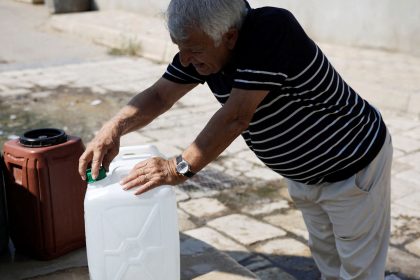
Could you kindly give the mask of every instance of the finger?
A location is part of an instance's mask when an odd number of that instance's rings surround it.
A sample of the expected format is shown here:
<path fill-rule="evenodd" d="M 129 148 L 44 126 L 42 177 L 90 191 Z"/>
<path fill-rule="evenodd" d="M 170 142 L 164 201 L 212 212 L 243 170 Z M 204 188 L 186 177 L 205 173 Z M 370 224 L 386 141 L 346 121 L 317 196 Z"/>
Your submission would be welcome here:
<path fill-rule="evenodd" d="M 147 164 L 146 160 L 136 164 L 127 176 L 120 181 L 120 185 L 124 185 L 130 181 L 134 180 L 138 177 L 147 173 L 145 169 L 144 168 Z"/>
<path fill-rule="evenodd" d="M 112 161 L 113 160 L 108 157 L 104 157 L 102 162 L 102 166 L 105 168 L 106 172 L 109 172 L 109 168 L 110 164 Z"/>
<path fill-rule="evenodd" d="M 110 151 L 103 157 L 102 164 L 103 166 L 108 173 L 109 169 L 110 164 L 114 158 L 118 155 L 119 149 L 114 149 Z"/>
<path fill-rule="evenodd" d="M 143 169 L 132 169 L 128 175 L 119 182 L 121 183 L 119 184 L 124 185 L 131 181 L 135 180 L 139 177 L 145 174 L 146 173 L 141 170 Z"/>
<path fill-rule="evenodd" d="M 137 191 L 136 189 L 135 195 L 139 195 L 151 190 L 152 189 L 158 186 L 155 182 L 151 181 L 150 181 L 145 184 L 141 186 L 140 187 Z"/>
<path fill-rule="evenodd" d="M 81 156 L 79 159 L 79 163 L 78 170 L 79 174 L 83 180 L 86 180 L 86 171 L 88 164 L 92 158 L 91 151 L 86 150 Z"/>
<path fill-rule="evenodd" d="M 125 177 L 120 183 L 123 187 L 125 189 L 131 188 L 146 183 L 150 177 L 148 173 L 148 172 L 143 169 L 133 169 L 130 173 L 130 174 Z"/>
<path fill-rule="evenodd" d="M 146 160 L 142 161 L 136 164 L 133 169 L 141 169 L 145 168 L 148 164 L 149 160 Z"/>
<path fill-rule="evenodd" d="M 96 151 L 93 156 L 92 163 L 91 172 L 93 180 L 97 178 L 99 174 L 99 170 L 102 163 L 104 154 L 102 152 L 98 151 Z"/>
<path fill-rule="evenodd" d="M 130 181 L 126 182 L 122 187 L 124 190 L 128 190 L 135 187 L 140 186 L 147 183 L 147 177 L 146 175 L 142 175 L 135 178 Z"/>

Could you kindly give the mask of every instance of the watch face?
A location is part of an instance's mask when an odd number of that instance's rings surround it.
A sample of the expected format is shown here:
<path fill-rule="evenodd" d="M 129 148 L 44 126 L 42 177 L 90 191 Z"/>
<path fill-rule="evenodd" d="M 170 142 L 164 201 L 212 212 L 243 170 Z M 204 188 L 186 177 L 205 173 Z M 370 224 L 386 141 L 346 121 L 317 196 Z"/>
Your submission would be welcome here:
<path fill-rule="evenodd" d="M 188 164 L 184 161 L 181 161 L 177 166 L 176 168 L 179 173 L 184 174 L 187 172 L 188 172 L 189 168 Z"/>

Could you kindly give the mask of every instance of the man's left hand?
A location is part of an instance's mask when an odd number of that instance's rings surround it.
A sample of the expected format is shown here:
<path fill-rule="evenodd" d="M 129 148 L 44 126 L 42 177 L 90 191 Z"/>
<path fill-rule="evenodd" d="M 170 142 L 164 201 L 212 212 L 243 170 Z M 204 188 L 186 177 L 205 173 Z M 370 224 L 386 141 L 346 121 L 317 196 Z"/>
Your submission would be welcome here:
<path fill-rule="evenodd" d="M 135 165 L 128 175 L 120 183 L 125 191 L 135 187 L 140 187 L 135 193 L 137 195 L 141 194 L 154 188 L 163 185 L 175 185 L 184 182 L 187 178 L 181 175 L 176 172 L 176 168 L 175 160 L 171 159 L 167 160 L 159 157 L 155 157 L 141 162 Z"/>

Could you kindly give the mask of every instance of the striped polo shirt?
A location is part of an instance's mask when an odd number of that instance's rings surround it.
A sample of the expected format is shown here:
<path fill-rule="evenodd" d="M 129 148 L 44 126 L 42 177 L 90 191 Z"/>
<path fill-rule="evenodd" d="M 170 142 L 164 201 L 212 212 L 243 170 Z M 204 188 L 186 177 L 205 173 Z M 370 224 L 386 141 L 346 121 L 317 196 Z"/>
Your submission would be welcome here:
<path fill-rule="evenodd" d="M 333 67 L 321 50 L 307 35 L 292 14 L 283 8 L 264 7 L 257 9 L 250 9 L 242 27 L 230 62 L 219 73 L 203 76 L 197 73 L 192 65 L 182 67 L 177 53 L 162 77 L 177 83 L 207 83 L 217 100 L 223 105 L 229 97 L 232 88 L 251 90 L 269 90 L 268 94 L 257 108 L 249 125 L 242 135 L 248 146 L 265 165 L 287 178 L 306 184 L 316 184 L 341 181 L 353 175 L 368 165 L 380 151 L 386 137 L 386 128 L 379 112 L 350 87 Z"/>

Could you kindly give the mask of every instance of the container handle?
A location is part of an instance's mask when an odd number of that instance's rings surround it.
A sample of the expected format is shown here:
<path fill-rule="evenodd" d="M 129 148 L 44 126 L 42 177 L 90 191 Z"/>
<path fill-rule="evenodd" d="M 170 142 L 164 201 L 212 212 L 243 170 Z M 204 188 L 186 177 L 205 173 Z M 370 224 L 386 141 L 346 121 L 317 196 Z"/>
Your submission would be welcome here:
<path fill-rule="evenodd" d="M 139 146 L 135 146 L 121 147 L 119 153 L 114 160 L 129 160 L 138 158 L 139 159 L 144 158 L 157 157 L 157 156 L 165 158 L 165 156 L 159 152 L 155 145 L 141 145 Z"/>
<path fill-rule="evenodd" d="M 20 185 L 27 186 L 27 162 L 26 158 L 20 157 L 16 157 L 8 153 L 4 154 L 6 168 L 11 177 L 15 183 Z"/>
<path fill-rule="evenodd" d="M 111 163 L 110 169 L 108 173 L 112 173 L 115 169 L 125 164 L 126 160 L 134 160 L 136 159 L 141 160 L 145 160 L 149 158 L 155 157 L 159 157 L 166 158 L 163 154 L 160 153 L 156 146 L 152 145 L 141 145 L 137 146 L 133 146 L 121 147 L 118 155 L 114 159 Z M 117 162 L 120 161 L 120 164 Z"/>

